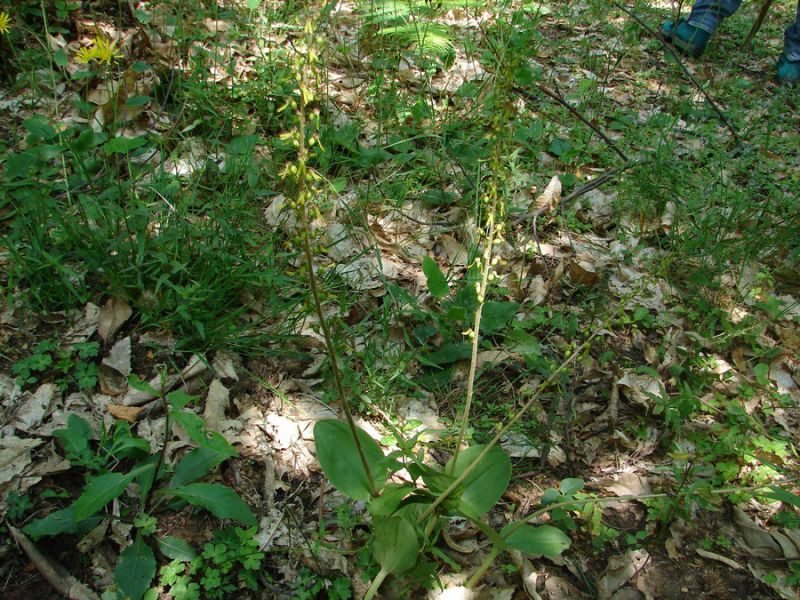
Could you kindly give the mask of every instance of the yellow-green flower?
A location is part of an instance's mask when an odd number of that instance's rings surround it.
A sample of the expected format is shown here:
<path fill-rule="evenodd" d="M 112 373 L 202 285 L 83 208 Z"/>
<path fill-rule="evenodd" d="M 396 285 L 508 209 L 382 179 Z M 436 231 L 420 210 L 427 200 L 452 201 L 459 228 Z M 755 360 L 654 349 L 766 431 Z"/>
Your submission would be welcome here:
<path fill-rule="evenodd" d="M 101 37 L 96 37 L 92 42 L 91 46 L 80 48 L 77 52 L 75 58 L 77 62 L 84 64 L 94 61 L 100 63 L 110 64 L 114 60 L 122 57 L 123 55 L 117 51 L 116 45 L 116 41 L 110 41 Z"/>
<path fill-rule="evenodd" d="M 7 34 L 11 28 L 10 21 L 11 20 L 9 14 L 4 11 L 0 12 L 0 34 Z"/>

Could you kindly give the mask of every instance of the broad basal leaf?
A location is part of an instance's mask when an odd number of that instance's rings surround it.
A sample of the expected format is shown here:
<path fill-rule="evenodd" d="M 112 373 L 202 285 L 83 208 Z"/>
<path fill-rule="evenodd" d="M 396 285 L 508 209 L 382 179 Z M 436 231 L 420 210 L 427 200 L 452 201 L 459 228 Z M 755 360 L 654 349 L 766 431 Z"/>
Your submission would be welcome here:
<path fill-rule="evenodd" d="M 169 493 L 178 497 L 193 505 L 204 508 L 217 517 L 233 519 L 251 526 L 257 525 L 257 521 L 251 510 L 234 491 L 222 484 L 202 483 L 194 483 L 178 488 L 170 489 Z"/>
<path fill-rule="evenodd" d="M 557 557 L 569 547 L 571 540 L 564 532 L 557 528 L 549 525 L 534 526 L 524 525 L 506 536 L 504 532 L 508 531 L 512 526 L 506 527 L 501 533 L 505 538 L 506 543 L 509 547 L 534 556 Z"/>
<path fill-rule="evenodd" d="M 357 500 L 368 500 L 371 494 L 365 470 L 361 460 L 351 430 L 346 422 L 335 420 L 322 420 L 315 423 L 314 434 L 317 455 L 323 470 L 333 486 L 346 495 Z M 358 435 L 376 488 L 380 490 L 384 485 L 387 474 L 386 461 L 379 444 L 361 429 L 357 428 Z"/>
<path fill-rule="evenodd" d="M 24 529 L 25 534 L 36 540 L 44 536 L 53 536 L 63 534 L 85 533 L 90 531 L 102 521 L 102 517 L 96 516 L 76 522 L 73 507 L 69 506 L 30 523 Z"/>
<path fill-rule="evenodd" d="M 156 563 L 152 549 L 144 542 L 141 535 L 137 535 L 133 543 L 121 553 L 115 569 L 115 581 L 126 599 L 139 600 L 147 590 L 156 572 Z"/>
<path fill-rule="evenodd" d="M 195 448 L 183 457 L 176 467 L 174 475 L 171 482 L 171 486 L 176 488 L 201 478 L 227 459 L 229 455 L 210 448 Z"/>
<path fill-rule="evenodd" d="M 379 496 L 370 500 L 367 506 L 370 513 L 375 516 L 388 516 L 394 513 L 400 505 L 404 498 L 417 489 L 415 485 L 404 484 L 402 485 L 391 485 L 386 487 Z"/>
<path fill-rule="evenodd" d="M 142 474 L 148 469 L 152 469 L 155 465 L 144 465 L 134 469 L 127 474 L 111 473 L 96 477 L 87 484 L 79 498 L 73 504 L 73 516 L 76 522 L 87 518 L 97 513 L 107 504 L 122 494 L 127 486 L 137 477 Z"/>
<path fill-rule="evenodd" d="M 488 453 L 472 470 L 461 485 L 462 491 L 460 497 L 455 499 L 460 510 L 470 517 L 477 518 L 489 511 L 503 495 L 510 481 L 512 468 L 510 458 L 501 447 L 494 446 Z M 448 462 L 445 471 L 451 473 L 457 477 L 476 461 L 481 452 L 485 449 L 485 445 L 475 445 L 459 453 L 455 468 L 451 471 L 452 460 Z"/>
<path fill-rule="evenodd" d="M 173 536 L 166 536 L 157 539 L 158 547 L 162 554 L 171 559 L 187 562 L 195 558 L 196 554 L 190 545 L 183 539 Z"/>
<path fill-rule="evenodd" d="M 422 262 L 422 268 L 426 278 L 429 291 L 434 297 L 439 298 L 446 297 L 449 293 L 449 287 L 445 276 L 442 272 L 437 264 L 432 258 L 425 256 Z"/>
<path fill-rule="evenodd" d="M 520 304 L 513 302 L 503 302 L 489 301 L 484 304 L 480 329 L 482 334 L 490 334 L 500 330 L 512 319 L 520 308 Z"/>
<path fill-rule="evenodd" d="M 412 524 L 399 517 L 378 517 L 373 522 L 373 556 L 380 566 L 382 571 L 389 573 L 400 574 L 412 568 L 415 564 L 420 551 L 420 547 L 416 532 Z"/>

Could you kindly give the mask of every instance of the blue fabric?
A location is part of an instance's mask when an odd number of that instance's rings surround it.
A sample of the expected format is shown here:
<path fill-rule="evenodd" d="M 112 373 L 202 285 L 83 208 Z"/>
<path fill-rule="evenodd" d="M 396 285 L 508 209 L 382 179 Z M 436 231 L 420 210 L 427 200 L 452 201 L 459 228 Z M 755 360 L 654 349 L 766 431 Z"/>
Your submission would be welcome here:
<path fill-rule="evenodd" d="M 798 0 L 798 7 L 795 22 L 786 29 L 784 37 L 784 54 L 789 61 L 800 61 L 800 0 Z"/>
<path fill-rule="evenodd" d="M 731 16 L 740 6 L 743 0 L 696 0 L 689 17 L 687 21 L 689 25 L 696 27 L 711 34 L 715 32 L 722 19 Z M 794 22 L 786 29 L 784 37 L 784 54 L 789 61 L 800 61 L 800 0 L 798 0 L 797 14 Z"/>

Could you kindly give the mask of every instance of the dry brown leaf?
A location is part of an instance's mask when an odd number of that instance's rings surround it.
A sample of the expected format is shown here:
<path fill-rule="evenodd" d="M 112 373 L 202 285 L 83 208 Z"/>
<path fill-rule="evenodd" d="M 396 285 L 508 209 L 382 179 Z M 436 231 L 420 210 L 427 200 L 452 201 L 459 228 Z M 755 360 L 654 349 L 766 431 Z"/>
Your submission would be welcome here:
<path fill-rule="evenodd" d="M 637 496 L 651 494 L 651 489 L 650 485 L 645 476 L 630 472 L 619 474 L 617 481 L 605 489 L 617 496 Z"/>
<path fill-rule="evenodd" d="M 597 595 L 600 600 L 609 600 L 616 591 L 624 585 L 641 570 L 649 559 L 649 555 L 646 550 L 630 550 L 622 555 L 613 556 L 609 559 L 605 573 L 597 583 Z"/>
<path fill-rule="evenodd" d="M 210 385 L 206 399 L 203 416 L 207 429 L 211 431 L 222 431 L 225 419 L 225 412 L 229 403 L 229 390 L 225 388 L 219 379 L 214 379 Z"/>
<path fill-rule="evenodd" d="M 561 200 L 562 189 L 562 185 L 558 176 L 553 176 L 542 193 L 537 197 L 532 206 L 533 211 L 537 214 L 546 214 L 553 211 L 559 204 Z"/>
<path fill-rule="evenodd" d="M 127 337 L 114 344 L 111 349 L 108 356 L 102 360 L 102 365 L 106 366 L 127 378 L 131 373 L 131 348 L 132 346 L 130 337 Z"/>
<path fill-rule="evenodd" d="M 738 507 L 734 507 L 733 510 L 734 521 L 742 535 L 751 555 L 761 557 L 759 558 L 774 559 L 780 558 L 784 555 L 781 547 L 775 540 L 768 531 L 759 526 L 743 511 Z"/>
<path fill-rule="evenodd" d="M 15 437 L 7 437 L 5 438 L 0 438 L 0 484 L 4 484 L 12 480 L 12 478 L 21 473 L 31 461 L 30 451 L 43 443 L 42 439 L 23 439 Z"/>
<path fill-rule="evenodd" d="M 580 285 L 594 285 L 600 281 L 604 265 L 598 261 L 589 252 L 584 252 L 575 256 L 574 260 L 571 261 L 569 267 L 570 276 L 573 282 Z"/>
<path fill-rule="evenodd" d="M 147 408 L 144 407 L 128 406 L 117 404 L 109 404 L 107 408 L 108 413 L 117 419 L 124 420 L 134 424 L 138 419 L 139 415 Z"/>
<path fill-rule="evenodd" d="M 112 338 L 119 330 L 122 326 L 131 316 L 133 311 L 125 300 L 117 297 L 112 297 L 106 303 L 100 311 L 98 326 L 98 333 L 103 341 L 105 342 Z"/>
<path fill-rule="evenodd" d="M 39 426 L 43 421 L 45 417 L 53 410 L 58 389 L 55 384 L 43 384 L 32 394 L 26 393 L 27 397 L 17 411 L 16 418 L 13 425 L 19 430 L 27 432 Z"/>
<path fill-rule="evenodd" d="M 616 383 L 621 387 L 624 394 L 627 399 L 648 408 L 652 406 L 656 398 L 664 397 L 666 392 L 661 381 L 653 376 L 643 374 L 639 374 L 629 369 Z"/>

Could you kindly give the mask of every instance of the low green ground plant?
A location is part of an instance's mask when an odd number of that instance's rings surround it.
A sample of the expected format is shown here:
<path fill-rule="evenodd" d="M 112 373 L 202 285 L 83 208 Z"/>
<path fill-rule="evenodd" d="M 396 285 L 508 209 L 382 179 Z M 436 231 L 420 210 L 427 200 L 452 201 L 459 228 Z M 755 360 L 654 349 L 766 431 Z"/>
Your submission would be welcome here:
<path fill-rule="evenodd" d="M 236 456 L 237 452 L 219 433 L 206 431 L 203 419 L 187 408 L 197 399 L 178 391 L 160 395 L 167 418 L 165 425 L 166 436 L 162 448 L 153 450 L 147 441 L 133 434 L 128 423 L 118 420 L 110 431 L 101 430 L 97 443 L 91 425 L 76 413 L 70 415 L 65 429 L 57 430 L 54 434 L 73 468 L 84 473 L 85 483 L 76 499 L 64 507 L 31 521 L 23 531 L 34 540 L 47 536 L 84 535 L 97 528 L 107 529 L 110 517 L 132 526 L 132 543 L 120 552 L 115 569 L 115 589 L 108 589 L 103 596 L 106 600 L 128 598 L 154 598 L 158 595 L 150 586 L 157 573 L 154 546 L 166 557 L 173 560 L 160 575 L 164 584 L 169 586 L 173 598 L 219 598 L 235 589 L 255 587 L 257 573 L 263 554 L 257 551 L 257 543 L 253 538 L 257 521 L 251 510 L 235 492 L 223 484 L 199 481 L 225 461 Z M 158 515 L 161 511 L 179 509 L 187 504 L 210 513 L 221 519 L 229 519 L 247 525 L 249 529 L 220 530 L 198 558 L 185 541 L 171 536 L 158 535 Z M 165 452 L 174 423 L 189 435 L 196 446 L 172 467 L 165 462 Z M 131 384 L 158 396 L 158 392 L 143 382 L 134 380 Z M 119 504 L 119 514 L 113 516 L 106 513 L 106 506 L 115 501 Z M 131 484 L 136 484 L 137 492 L 129 497 L 125 492 Z"/>

